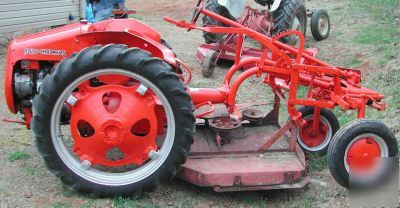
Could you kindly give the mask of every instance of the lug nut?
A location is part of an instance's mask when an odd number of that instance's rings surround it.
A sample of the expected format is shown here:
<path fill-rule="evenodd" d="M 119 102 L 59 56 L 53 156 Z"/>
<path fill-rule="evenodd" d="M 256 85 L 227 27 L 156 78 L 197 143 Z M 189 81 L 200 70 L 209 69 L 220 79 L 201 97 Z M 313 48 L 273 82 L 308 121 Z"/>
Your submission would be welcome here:
<path fill-rule="evenodd" d="M 141 85 L 137 88 L 136 92 L 141 95 L 143 96 L 146 92 L 147 92 L 148 88 L 146 85 L 142 84 L 139 84 Z"/>
<path fill-rule="evenodd" d="M 72 95 L 70 95 L 67 99 L 66 101 L 69 105 L 74 106 L 78 100 L 77 98 Z"/>
<path fill-rule="evenodd" d="M 81 165 L 83 169 L 88 170 L 91 166 L 91 162 L 89 160 L 86 160 L 82 161 Z"/>
<path fill-rule="evenodd" d="M 160 155 L 160 153 L 158 151 L 150 150 L 148 154 L 148 156 L 149 158 L 154 160 L 158 158 Z"/>

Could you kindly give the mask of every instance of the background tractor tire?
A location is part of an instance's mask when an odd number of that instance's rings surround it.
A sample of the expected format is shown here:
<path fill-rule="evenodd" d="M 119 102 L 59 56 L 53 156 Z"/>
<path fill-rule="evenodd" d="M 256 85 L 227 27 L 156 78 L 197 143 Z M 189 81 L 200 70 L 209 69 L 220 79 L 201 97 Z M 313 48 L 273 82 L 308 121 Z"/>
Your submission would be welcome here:
<path fill-rule="evenodd" d="M 296 17 L 300 23 L 299 29 L 305 36 L 306 32 L 307 24 L 307 18 L 306 9 L 303 3 L 303 1 L 299 0 L 282 0 L 277 10 L 275 10 L 272 14 L 274 18 L 274 26 L 272 31 L 272 35 L 276 35 L 286 30 L 291 29 L 295 29 L 293 24 Z M 291 42 L 289 37 L 283 37 L 280 41 L 287 44 Z M 296 44 L 290 43 L 292 46 Z"/>
<path fill-rule="evenodd" d="M 182 163 L 183 164 L 193 142 L 193 128 L 195 120 L 193 114 L 194 107 L 184 85 L 176 74 L 172 70 L 171 66 L 160 59 L 152 57 L 150 53 L 137 48 L 129 48 L 125 45 L 110 44 L 102 47 L 98 46 L 91 47 L 74 54 L 60 62 L 53 73 L 45 77 L 40 93 L 34 98 L 33 107 L 34 115 L 32 123 L 32 128 L 37 147 L 49 170 L 61 180 L 67 188 L 95 196 L 141 196 L 143 192 L 153 191 L 162 181 L 173 178 Z M 83 173 L 76 171 L 76 167 L 66 163 L 57 149 L 54 139 L 59 139 L 59 137 L 53 138 L 51 129 L 53 112 L 65 89 L 70 88 L 70 84 L 89 73 L 96 73 L 105 69 L 112 70 L 120 70 L 143 77 L 159 89 L 166 99 L 171 108 L 175 124 L 172 147 L 159 167 L 134 182 L 128 181 L 117 185 L 88 180 Z M 117 181 L 119 176 L 104 172 Z M 70 155 L 74 155 L 71 150 Z"/>
<path fill-rule="evenodd" d="M 227 9 L 225 7 L 221 6 L 218 4 L 218 0 L 208 0 L 206 4 L 205 9 L 215 13 L 232 20 L 235 21 L 235 18 L 231 16 Z M 203 36 L 205 41 L 205 43 L 209 44 L 213 43 L 222 42 L 224 39 L 225 35 L 223 34 L 218 34 L 206 32 L 203 32 Z M 203 26 L 227 26 L 222 23 L 208 16 L 204 16 L 202 20 L 203 20 Z"/>

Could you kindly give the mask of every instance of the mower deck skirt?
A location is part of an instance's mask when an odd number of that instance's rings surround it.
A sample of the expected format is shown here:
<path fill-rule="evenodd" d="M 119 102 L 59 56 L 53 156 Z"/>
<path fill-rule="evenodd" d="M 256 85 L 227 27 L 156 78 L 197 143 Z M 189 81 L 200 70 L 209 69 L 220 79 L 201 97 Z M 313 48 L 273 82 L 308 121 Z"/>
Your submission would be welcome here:
<path fill-rule="evenodd" d="M 198 129 L 195 138 L 191 153 L 188 157 L 186 163 L 183 165 L 179 176 L 184 180 L 201 187 L 212 187 L 216 192 L 231 191 L 258 190 L 277 189 L 302 188 L 309 182 L 309 178 L 306 174 L 306 167 L 303 153 L 297 145 L 296 151 L 288 151 L 288 141 L 285 139 L 279 139 L 266 153 L 256 153 L 257 149 L 267 140 L 265 139 L 279 128 L 269 125 L 268 126 L 252 127 L 248 126 L 244 127 L 247 132 L 247 138 L 239 139 L 232 139 L 227 143 L 222 145 L 221 149 L 217 148 L 213 140 L 212 131 L 207 128 Z"/>

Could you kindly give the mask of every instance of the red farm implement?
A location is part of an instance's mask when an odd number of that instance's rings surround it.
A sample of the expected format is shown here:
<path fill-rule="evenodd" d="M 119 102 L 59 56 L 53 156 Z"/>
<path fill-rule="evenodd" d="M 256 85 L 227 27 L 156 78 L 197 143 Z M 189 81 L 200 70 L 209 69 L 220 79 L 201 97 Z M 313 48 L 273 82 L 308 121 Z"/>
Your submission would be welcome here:
<path fill-rule="evenodd" d="M 111 20 L 90 24 L 83 22 L 16 39 L 9 46 L 5 85 L 7 104 L 12 113 L 21 112 L 24 116 L 23 124 L 32 129 L 38 148 L 49 169 L 63 181 L 65 185 L 78 191 L 102 195 L 132 195 L 154 190 L 159 183 L 179 173 L 179 178 L 202 187 L 212 187 L 217 191 L 229 191 L 301 188 L 309 182 L 303 150 L 312 153 L 328 153 L 331 173 L 341 186 L 349 187 L 349 171 L 382 170 L 374 159 L 397 156 L 397 142 L 393 134 L 386 125 L 378 121 L 364 119 L 367 106 L 384 111 L 383 95 L 361 86 L 360 71 L 335 67 L 315 58 L 315 51 L 304 48 L 304 37 L 300 31 L 286 31 L 279 36 L 296 35 L 299 40 L 299 46 L 294 48 L 203 8 L 203 1 L 198 2 L 192 22 L 178 21 L 167 17 L 163 20 L 189 30 L 197 29 L 212 33 L 236 34 L 239 40 L 234 64 L 227 73 L 223 82 L 219 88 L 187 88 L 184 83 L 189 82 L 190 72 L 187 66 L 175 56 L 155 30 L 134 19 Z M 270 90 L 274 100 L 269 103 L 236 103 L 239 86 L 251 77 L 255 77 Z M 261 56 L 241 60 L 240 44 L 245 37 L 253 39 L 264 47 Z M 358 112 L 358 119 L 348 124 L 337 132 L 340 124 L 330 109 L 337 107 Z M 196 21 L 201 14 L 214 18 L 230 27 L 198 27 Z M 280 105 L 284 105 L 291 119 L 283 124 L 278 121 Z M 309 87 L 305 97 L 298 97 L 299 86 Z M 253 108 L 257 105 L 271 105 L 266 112 Z M 238 74 L 244 65 L 253 65 L 250 69 Z"/>
<path fill-rule="evenodd" d="M 319 41 L 325 39 L 329 36 L 330 28 L 330 19 L 326 10 L 320 9 L 307 10 L 305 6 L 305 1 L 299 0 L 281 0 L 270 1 L 269 10 L 259 10 L 243 5 L 243 12 L 237 20 L 230 12 L 233 3 L 222 5 L 218 5 L 220 1 L 212 0 L 208 0 L 204 8 L 234 21 L 248 28 L 292 46 L 298 45 L 299 41 L 298 36 L 294 35 L 283 35 L 280 33 L 290 30 L 297 30 L 305 34 L 307 30 L 307 17 L 310 17 L 311 22 L 310 24 L 312 34 L 315 40 Z M 255 44 L 243 42 L 236 33 L 217 34 L 204 31 L 204 38 L 206 43 L 200 45 L 197 49 L 197 59 L 202 65 L 202 73 L 203 77 L 211 77 L 217 64 L 220 60 L 235 61 L 235 54 L 239 46 L 241 49 L 241 59 L 256 57 L 260 57 L 263 53 L 262 49 Z M 203 16 L 203 26 L 228 26 L 223 23 L 211 17 Z M 249 65 L 242 68 L 246 69 L 253 67 Z M 267 5 L 268 1 L 260 1 L 266 3 Z"/>

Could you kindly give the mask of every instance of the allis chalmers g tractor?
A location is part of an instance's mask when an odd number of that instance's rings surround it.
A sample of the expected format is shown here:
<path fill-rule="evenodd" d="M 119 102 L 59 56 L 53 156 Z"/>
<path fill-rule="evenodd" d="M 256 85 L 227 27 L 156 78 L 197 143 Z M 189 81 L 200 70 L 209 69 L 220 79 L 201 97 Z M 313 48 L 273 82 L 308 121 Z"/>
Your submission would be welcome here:
<path fill-rule="evenodd" d="M 301 188 L 309 182 L 303 150 L 312 153 L 328 153 L 330 171 L 338 183 L 348 188 L 350 173 L 364 172 L 358 177 L 372 179 L 366 172 L 373 170 L 386 171 L 373 158 L 396 157 L 398 149 L 395 136 L 386 125 L 378 121 L 364 119 L 367 106 L 384 111 L 383 95 L 360 85 L 361 78 L 358 70 L 335 67 L 315 58 L 315 49 L 304 49 L 304 37 L 300 31 L 287 31 L 273 38 L 268 37 L 203 8 L 205 3 L 201 0 L 197 4 L 192 22 L 177 21 L 165 16 L 164 20 L 182 28 L 201 30 L 212 33 L 233 33 L 239 35 L 238 49 L 246 36 L 263 45 L 263 56 L 241 60 L 239 48 L 234 63 L 219 88 L 189 88 L 184 84 L 190 81 L 188 68 L 163 42 L 158 32 L 138 21 L 131 19 L 109 20 L 92 24 L 82 22 L 15 39 L 9 44 L 5 83 L 5 90 L 8 107 L 12 113 L 20 113 L 25 116 L 20 122 L 31 128 L 39 151 L 48 167 L 68 187 L 75 190 L 102 196 L 139 194 L 153 190 L 162 182 L 177 175 L 182 179 L 202 187 L 211 187 L 216 191 L 233 191 L 290 188 Z M 236 98 L 240 85 L 250 77 L 255 77 L 270 90 L 273 102 L 237 103 Z M 338 106 L 345 110 L 356 110 L 359 118 L 338 130 L 340 124 L 330 109 Z M 195 26 L 200 13 L 215 19 L 230 27 L 207 27 Z M 297 49 L 277 41 L 283 36 L 297 35 L 300 41 Z M 279 109 L 282 103 L 291 119 L 285 123 L 278 122 Z M 297 92 L 300 86 L 309 87 L 306 96 L 300 97 Z M 255 66 L 239 74 L 239 69 L 248 64 Z M 254 108 L 266 105 L 267 112 Z"/>

